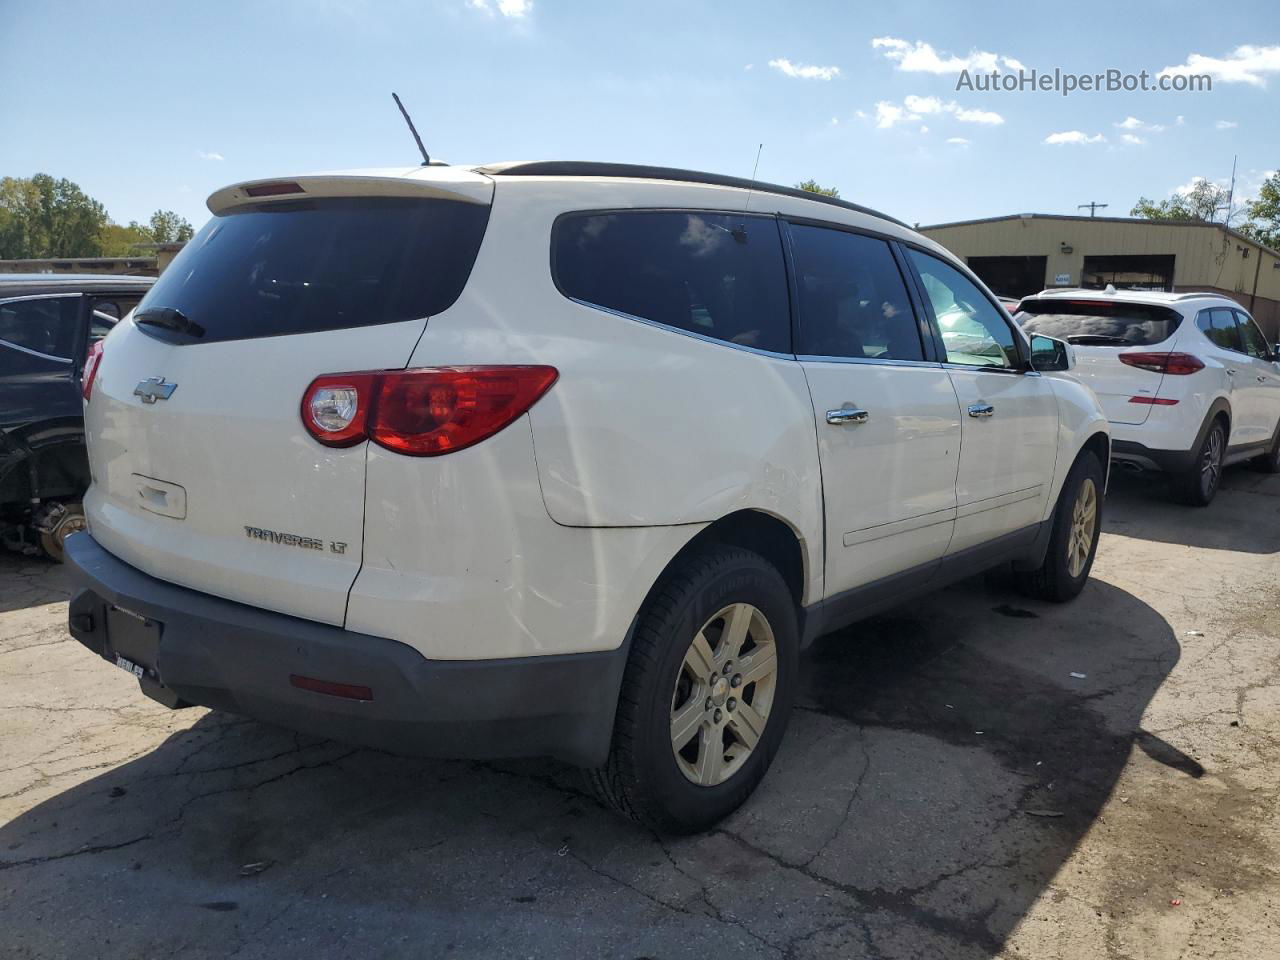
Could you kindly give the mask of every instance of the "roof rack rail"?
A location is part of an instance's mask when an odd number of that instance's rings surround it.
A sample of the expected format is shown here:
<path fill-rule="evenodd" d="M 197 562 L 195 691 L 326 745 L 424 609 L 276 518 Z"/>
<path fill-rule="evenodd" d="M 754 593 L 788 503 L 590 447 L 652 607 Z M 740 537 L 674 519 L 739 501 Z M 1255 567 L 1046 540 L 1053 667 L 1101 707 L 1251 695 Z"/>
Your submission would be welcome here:
<path fill-rule="evenodd" d="M 839 207 L 878 218 L 908 229 L 913 229 L 900 220 L 873 209 L 847 201 L 781 185 L 678 168 L 619 163 L 580 161 L 534 161 L 529 162 L 499 163 L 474 167 L 475 172 L 491 176 L 530 176 L 599 177 L 667 180 L 738 188 L 808 200 Z"/>

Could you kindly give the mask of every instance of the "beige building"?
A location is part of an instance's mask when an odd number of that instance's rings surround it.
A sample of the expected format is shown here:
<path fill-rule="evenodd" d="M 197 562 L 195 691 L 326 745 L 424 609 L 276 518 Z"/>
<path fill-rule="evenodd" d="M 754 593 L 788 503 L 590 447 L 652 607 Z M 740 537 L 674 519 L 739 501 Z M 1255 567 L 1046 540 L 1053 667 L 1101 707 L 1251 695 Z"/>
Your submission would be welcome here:
<path fill-rule="evenodd" d="M 1221 225 L 1192 221 L 1155 221 L 1120 218 L 1024 214 L 919 227 L 920 231 L 961 257 L 998 294 L 1019 297 L 1054 287 L 1102 288 L 1110 282 L 1117 287 L 1172 291 L 1216 291 L 1234 298 L 1252 313 L 1272 342 L 1280 341 L 1280 253 Z"/>

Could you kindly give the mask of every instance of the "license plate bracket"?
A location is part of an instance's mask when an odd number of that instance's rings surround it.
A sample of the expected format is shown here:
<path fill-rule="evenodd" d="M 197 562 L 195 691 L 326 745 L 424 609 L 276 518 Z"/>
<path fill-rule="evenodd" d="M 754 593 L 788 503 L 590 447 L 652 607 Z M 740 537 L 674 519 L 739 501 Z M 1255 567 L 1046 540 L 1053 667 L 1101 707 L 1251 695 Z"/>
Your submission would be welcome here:
<path fill-rule="evenodd" d="M 147 679 L 159 682 L 158 663 L 162 624 L 136 612 L 108 604 L 106 614 L 107 640 L 105 655 L 108 660 L 135 676 L 140 680 Z"/>

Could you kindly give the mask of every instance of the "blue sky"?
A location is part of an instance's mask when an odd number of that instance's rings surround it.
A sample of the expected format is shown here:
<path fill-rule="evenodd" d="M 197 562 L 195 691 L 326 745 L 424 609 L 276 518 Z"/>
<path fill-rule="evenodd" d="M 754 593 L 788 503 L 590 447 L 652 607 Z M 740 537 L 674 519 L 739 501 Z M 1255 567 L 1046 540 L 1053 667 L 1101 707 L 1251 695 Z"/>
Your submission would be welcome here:
<path fill-rule="evenodd" d="M 760 179 L 788 183 L 810 177 L 907 221 L 927 223 L 1028 211 L 1070 213 L 1086 200 L 1108 202 L 1107 214 L 1125 215 L 1139 195 L 1163 197 L 1198 176 L 1226 181 L 1237 153 L 1244 194 L 1280 164 L 1280 32 L 1273 0 L 1238 0 L 1206 9 L 1200 2 L 1031 4 L 1024 2 L 799 3 L 542 0 L 342 0 L 120 4 L 0 0 L 0 175 L 51 174 L 71 178 L 104 203 L 115 220 L 145 219 L 157 207 L 173 208 L 200 226 L 209 192 L 236 180 L 328 169 L 414 163 L 416 151 L 389 96 L 393 88 L 404 98 L 433 154 L 454 163 L 522 159 L 593 159 L 683 166 L 747 177 L 761 141 Z M 1111 68 L 1152 73 L 1200 61 L 1216 79 L 1209 93 L 1017 93 L 956 91 L 957 66 L 990 64 L 1089 74 Z"/>

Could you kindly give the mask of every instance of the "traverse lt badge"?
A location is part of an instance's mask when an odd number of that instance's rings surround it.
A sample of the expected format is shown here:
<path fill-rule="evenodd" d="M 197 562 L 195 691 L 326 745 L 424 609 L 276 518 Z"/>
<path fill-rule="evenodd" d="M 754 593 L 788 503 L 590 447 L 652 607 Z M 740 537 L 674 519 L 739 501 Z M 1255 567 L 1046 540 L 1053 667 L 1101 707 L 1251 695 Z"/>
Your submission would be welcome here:
<path fill-rule="evenodd" d="M 140 397 L 145 404 L 153 404 L 158 400 L 167 400 L 176 389 L 177 384 L 166 382 L 163 377 L 152 377 L 139 382 L 132 395 Z"/>

